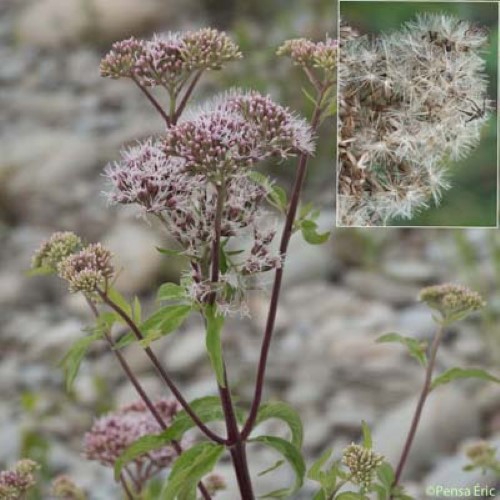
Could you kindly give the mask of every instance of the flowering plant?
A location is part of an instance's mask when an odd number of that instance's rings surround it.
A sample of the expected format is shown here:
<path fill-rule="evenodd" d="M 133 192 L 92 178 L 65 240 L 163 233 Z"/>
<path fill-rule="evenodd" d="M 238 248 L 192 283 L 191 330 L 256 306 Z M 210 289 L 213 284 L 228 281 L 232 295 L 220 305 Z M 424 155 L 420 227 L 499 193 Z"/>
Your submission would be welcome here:
<path fill-rule="evenodd" d="M 211 472 L 224 454 L 230 454 L 241 499 L 254 500 L 256 480 L 250 476 L 246 451 L 247 445 L 267 446 L 284 457 L 264 473 L 268 473 L 287 461 L 295 474 L 294 484 L 269 492 L 266 497 L 289 498 L 302 487 L 306 478 L 319 484 L 315 499 L 366 499 L 374 493 L 381 499 L 408 498 L 398 484 L 426 396 L 432 387 L 466 375 L 497 380 L 480 370 L 446 373 L 431 382 L 431 375 L 443 327 L 484 306 L 481 297 L 466 289 L 449 285 L 422 290 L 421 299 L 438 312 L 440 325 L 429 363 L 419 342 L 390 333 L 379 340 L 403 342 L 427 369 L 424 389 L 396 474 L 382 456 L 373 450 L 369 426 L 362 424 L 363 443 L 349 445 L 338 460 L 331 460 L 332 452 L 327 450 L 308 470 L 301 452 L 303 432 L 300 416 L 285 402 L 262 402 L 264 382 L 291 235 L 300 231 L 308 243 L 322 244 L 329 236 L 318 232 L 315 210 L 299 206 L 309 158 L 314 150 L 315 135 L 321 123 L 335 112 L 334 88 L 338 44 L 331 39 L 316 43 L 303 39 L 288 40 L 278 50 L 304 72 L 313 90 L 304 92 L 315 104 L 310 122 L 256 91 L 232 90 L 209 101 L 204 107 L 189 109 L 187 105 L 202 74 L 241 57 L 238 47 L 222 32 L 204 29 L 194 32 L 170 34 L 143 41 L 132 38 L 115 44 L 102 61 L 101 72 L 104 77 L 131 79 L 165 120 L 165 132 L 122 151 L 120 159 L 106 167 L 109 203 L 134 206 L 143 218 L 156 218 L 172 239 L 176 248 L 159 248 L 164 255 L 183 255 L 187 265 L 179 283 L 163 283 L 156 294 L 160 307 L 144 320 L 139 300 L 128 301 L 113 285 L 117 274 L 111 252 L 99 243 L 87 243 L 71 232 L 57 232 L 36 251 L 32 264 L 34 274 L 56 274 L 66 282 L 71 293 L 82 294 L 95 317 L 95 324 L 69 351 L 63 361 L 68 389 L 72 386 L 83 357 L 94 342 L 105 341 L 137 393 L 139 401 L 97 419 L 84 438 L 84 456 L 111 468 L 127 499 L 159 498 L 173 500 L 211 499 L 224 485 L 224 479 Z M 231 314 L 247 314 L 248 290 L 260 286 L 258 278 L 272 273 L 274 277 L 253 395 L 247 410 L 234 402 L 223 347 L 225 317 Z M 154 341 L 177 330 L 192 313 L 201 317 L 205 327 L 206 348 L 219 393 L 188 402 L 154 350 Z M 127 361 L 122 348 L 133 343 L 140 345 L 173 399 L 153 401 Z M 297 157 L 296 179 L 290 195 L 256 168 L 265 160 L 277 161 Z M 0 477 L 0 486 L 17 488 L 14 493 L 23 493 L 34 482 L 31 465 Z M 59 498 L 83 500 L 87 495 L 66 476 L 55 479 L 52 493 Z M 288 427 L 289 438 L 258 434 L 258 425 L 269 419 L 279 419 Z M 277 249 L 274 243 L 278 230 L 269 223 L 271 206 L 282 213 L 284 223 Z M 168 93 L 169 107 L 165 110 L 149 88 L 160 87 Z M 115 325 L 125 326 L 128 332 L 117 339 Z M 159 492 L 152 494 L 150 486 L 156 479 L 161 481 Z M 196 428 L 204 439 L 196 440 L 188 432 Z M 223 434 L 212 423 L 223 422 L 227 431 Z"/>

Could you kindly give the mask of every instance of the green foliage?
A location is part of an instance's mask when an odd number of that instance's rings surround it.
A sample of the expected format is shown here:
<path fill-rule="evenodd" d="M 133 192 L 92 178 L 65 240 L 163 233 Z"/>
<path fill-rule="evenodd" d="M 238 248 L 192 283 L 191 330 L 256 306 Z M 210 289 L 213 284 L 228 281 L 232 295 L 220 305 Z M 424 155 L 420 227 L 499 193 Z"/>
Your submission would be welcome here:
<path fill-rule="evenodd" d="M 330 238 L 330 232 L 320 233 L 318 231 L 318 227 L 317 220 L 320 214 L 319 210 L 315 210 L 312 205 L 309 203 L 302 206 L 299 212 L 299 215 L 294 225 L 294 230 L 300 230 L 305 241 L 310 244 L 316 245 L 325 243 Z"/>
<path fill-rule="evenodd" d="M 96 331 L 76 341 L 67 352 L 60 362 L 60 366 L 62 366 L 64 373 L 66 386 L 66 390 L 70 392 L 73 386 L 74 381 L 78 373 L 81 363 L 87 352 L 91 344 L 95 341 L 100 339 L 102 335 L 100 331 Z"/>
<path fill-rule="evenodd" d="M 175 461 L 168 479 L 165 484 L 160 496 L 161 500 L 196 500 L 196 486 L 203 476 L 210 472 L 216 464 L 224 451 L 224 446 L 206 442 L 202 442 L 183 452 L 181 456 Z"/>
<path fill-rule="evenodd" d="M 456 379 L 473 378 L 500 383 L 500 379 L 492 375 L 485 370 L 476 368 L 465 369 L 457 367 L 446 370 L 444 373 L 443 373 L 435 378 L 431 384 L 430 391 L 441 385 L 446 384 Z"/>
<path fill-rule="evenodd" d="M 302 447 L 303 435 L 303 426 L 299 415 L 293 408 L 286 403 L 282 402 L 269 402 L 271 403 L 262 404 L 257 415 L 255 425 L 257 425 L 268 419 L 275 418 L 284 421 L 289 426 L 291 433 L 291 443 L 299 449 Z"/>
<path fill-rule="evenodd" d="M 158 291 L 157 296 L 157 301 L 164 301 L 181 300 L 186 299 L 186 293 L 185 288 L 180 285 L 173 283 L 166 283 L 161 285 Z"/>
<path fill-rule="evenodd" d="M 132 308 L 125 297 L 116 289 L 114 287 L 110 287 L 107 291 L 107 296 L 113 303 L 119 307 L 129 316 L 133 316 Z"/>
<path fill-rule="evenodd" d="M 225 387 L 225 370 L 222 352 L 221 333 L 224 322 L 224 317 L 218 314 L 215 306 L 210 305 L 205 309 L 206 325 L 206 346 L 212 367 L 216 375 L 217 381 L 221 387 Z"/>
<path fill-rule="evenodd" d="M 427 344 L 423 342 L 420 342 L 416 339 L 409 337 L 402 336 L 397 333 L 388 333 L 383 335 L 376 340 L 379 343 L 399 343 L 403 345 L 407 348 L 410 355 L 418 361 L 424 368 L 427 364 L 427 359 L 426 352 Z"/>
<path fill-rule="evenodd" d="M 318 482 L 322 486 L 320 490 L 314 498 L 314 500 L 318 500 L 329 499 L 334 492 L 336 487 L 339 465 L 338 461 L 334 462 L 328 469 L 324 469 L 333 452 L 333 448 L 325 452 L 318 460 L 313 463 L 307 474 L 308 479 Z"/>
<path fill-rule="evenodd" d="M 300 451 L 298 448 L 288 441 L 274 436 L 259 436 L 248 441 L 253 442 L 257 442 L 272 448 L 281 454 L 291 466 L 295 473 L 296 477 L 294 485 L 289 488 L 284 488 L 273 491 L 262 496 L 262 498 L 288 498 L 301 488 L 304 482 L 305 470 L 305 465 Z"/>
<path fill-rule="evenodd" d="M 173 440 L 180 440 L 186 431 L 196 426 L 195 422 L 191 418 L 183 409 L 176 415 L 168 429 L 158 434 L 144 436 L 132 444 L 119 458 L 115 464 L 115 478 L 119 477 L 123 468 L 127 463 L 148 452 L 161 448 L 169 443 Z M 192 401 L 190 405 L 193 410 L 202 422 L 206 423 L 224 420 L 224 414 L 218 397 L 209 396 Z M 237 412 L 237 417 L 241 420 L 243 416 L 241 412 Z"/>
<path fill-rule="evenodd" d="M 365 421 L 362 421 L 363 444 L 364 449 L 365 448 L 370 449 L 372 448 L 372 438 L 371 431 L 369 427 Z"/>
<path fill-rule="evenodd" d="M 269 203 L 281 212 L 286 213 L 288 205 L 288 200 L 286 192 L 283 188 L 272 183 L 268 176 L 262 174 L 256 171 L 252 171 L 249 176 L 253 181 L 262 186 L 266 189 L 269 193 L 267 197 Z"/>

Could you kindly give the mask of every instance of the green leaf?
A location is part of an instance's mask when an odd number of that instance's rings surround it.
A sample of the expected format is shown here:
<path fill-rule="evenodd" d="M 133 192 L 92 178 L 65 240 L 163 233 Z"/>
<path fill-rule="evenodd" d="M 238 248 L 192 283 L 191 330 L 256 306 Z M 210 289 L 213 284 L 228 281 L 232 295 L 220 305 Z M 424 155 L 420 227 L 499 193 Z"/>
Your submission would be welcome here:
<path fill-rule="evenodd" d="M 259 478 L 260 477 L 265 475 L 277 469 L 282 466 L 285 462 L 285 460 L 283 459 L 279 459 L 281 460 L 276 461 L 276 463 L 262 471 L 258 473 Z"/>
<path fill-rule="evenodd" d="M 78 373 L 81 363 L 85 356 L 91 344 L 95 341 L 102 337 L 99 331 L 86 336 L 76 341 L 65 355 L 60 362 L 60 366 L 62 366 L 65 374 L 66 390 L 71 391 L 75 379 Z"/>
<path fill-rule="evenodd" d="M 441 385 L 443 385 L 457 379 L 470 378 L 475 378 L 493 382 L 500 383 L 500 379 L 492 375 L 485 370 L 476 368 L 466 369 L 456 367 L 447 370 L 443 373 L 434 379 L 431 385 L 430 390 L 432 390 Z"/>
<path fill-rule="evenodd" d="M 364 449 L 365 448 L 370 449 L 372 448 L 372 440 L 371 431 L 369 427 L 365 421 L 362 421 L 363 444 Z"/>
<path fill-rule="evenodd" d="M 307 219 L 300 222 L 300 227 L 303 237 L 307 243 L 315 245 L 323 244 L 328 240 L 330 236 L 330 232 L 320 233 L 317 231 L 318 227 L 317 223 L 312 220 Z"/>
<path fill-rule="evenodd" d="M 155 247 L 158 252 L 165 255 L 179 257 L 179 256 L 183 256 L 184 257 L 185 255 L 182 251 L 178 250 L 168 249 L 159 247 Z"/>
<path fill-rule="evenodd" d="M 133 319 L 136 324 L 140 324 L 142 321 L 142 309 L 140 301 L 137 295 L 134 299 L 133 306 Z"/>
<path fill-rule="evenodd" d="M 266 420 L 274 418 L 284 421 L 289 426 L 291 433 L 291 443 L 299 449 L 302 447 L 303 437 L 303 426 L 299 415 L 293 408 L 286 403 L 282 402 L 271 402 L 262 405 L 259 410 L 256 420 L 255 425 L 257 425 Z"/>
<path fill-rule="evenodd" d="M 309 470 L 307 474 L 307 478 L 321 483 L 324 477 L 325 472 L 322 470 L 324 466 L 330 458 L 333 452 L 333 448 L 323 453 L 318 460 L 315 461 Z"/>
<path fill-rule="evenodd" d="M 304 482 L 305 470 L 305 464 L 299 449 L 288 441 L 274 436 L 260 436 L 249 440 L 252 442 L 258 442 L 270 447 L 279 452 L 287 461 L 294 470 L 296 477 L 294 485 L 290 488 L 285 488 L 273 491 L 261 497 L 262 498 L 288 498 L 301 488 Z"/>
<path fill-rule="evenodd" d="M 56 272 L 55 270 L 49 267 L 40 267 L 36 268 L 30 269 L 25 272 L 26 277 L 45 276 L 57 273 Z"/>
<path fill-rule="evenodd" d="M 382 485 L 383 485 L 390 491 L 394 482 L 395 476 L 394 471 L 392 467 L 388 462 L 384 462 L 377 468 L 376 473 L 378 478 Z"/>
<path fill-rule="evenodd" d="M 115 478 L 119 478 L 123 468 L 127 463 L 146 453 L 159 449 L 167 445 L 173 440 L 180 440 L 185 432 L 196 426 L 195 422 L 191 418 L 184 409 L 176 414 L 169 427 L 164 431 L 158 434 L 144 436 L 137 440 L 124 451 L 117 460 L 114 468 Z M 190 402 L 190 406 L 204 424 L 205 423 L 224 420 L 224 414 L 218 397 L 210 396 L 194 400 Z M 240 421 L 243 416 L 241 411 L 237 411 L 237 417 Z"/>
<path fill-rule="evenodd" d="M 313 500 L 327 500 L 327 498 L 326 494 L 323 489 L 322 489 L 318 491 L 313 498 Z"/>
<path fill-rule="evenodd" d="M 219 445 L 207 442 L 203 442 L 193 446 L 181 454 L 175 461 L 168 479 L 161 494 L 161 500 L 186 500 L 191 499 L 196 500 L 196 484 L 200 481 L 202 477 L 209 473 L 215 466 L 225 449 L 223 445 Z"/>
<path fill-rule="evenodd" d="M 141 331 L 145 334 L 152 331 L 156 332 L 160 332 L 160 336 L 169 333 L 178 328 L 188 316 L 192 309 L 191 305 L 174 305 L 163 307 L 151 315 L 140 327 Z"/>
<path fill-rule="evenodd" d="M 316 107 L 317 103 L 316 99 L 304 88 L 301 88 L 302 92 L 306 98 L 306 99 L 310 101 L 313 106 Z"/>
<path fill-rule="evenodd" d="M 161 285 L 158 291 L 157 296 L 157 300 L 160 301 L 181 300 L 186 298 L 186 292 L 185 288 L 177 284 L 173 283 L 166 283 Z"/>
<path fill-rule="evenodd" d="M 212 367 L 215 373 L 218 383 L 221 387 L 225 387 L 225 370 L 222 351 L 221 336 L 221 332 L 224 322 L 224 317 L 218 314 L 215 306 L 208 306 L 206 309 L 206 319 L 207 323 L 206 330 L 206 346 Z"/>
<path fill-rule="evenodd" d="M 250 178 L 255 182 L 265 188 L 269 193 L 267 197 L 269 202 L 278 209 L 283 212 L 286 212 L 288 201 L 286 191 L 282 188 L 272 183 L 268 176 L 261 174 L 260 172 L 252 171 L 250 174 Z"/>
<path fill-rule="evenodd" d="M 347 492 L 340 493 L 340 494 L 336 496 L 336 500 L 362 500 L 366 498 L 365 495 L 351 491 L 347 491 Z"/>
<path fill-rule="evenodd" d="M 426 348 L 427 346 L 425 342 L 421 342 L 411 337 L 406 337 L 401 335 L 397 333 L 387 333 L 378 338 L 375 342 L 382 343 L 399 343 L 403 345 L 407 348 L 410 355 L 418 361 L 424 368 L 427 364 Z"/>
<path fill-rule="evenodd" d="M 133 343 L 139 341 L 133 332 L 128 332 L 120 338 L 114 345 L 113 350 L 121 349 Z"/>
<path fill-rule="evenodd" d="M 132 309 L 130 305 L 124 296 L 114 287 L 110 287 L 107 291 L 107 296 L 111 301 L 122 309 L 128 316 L 132 316 Z"/>

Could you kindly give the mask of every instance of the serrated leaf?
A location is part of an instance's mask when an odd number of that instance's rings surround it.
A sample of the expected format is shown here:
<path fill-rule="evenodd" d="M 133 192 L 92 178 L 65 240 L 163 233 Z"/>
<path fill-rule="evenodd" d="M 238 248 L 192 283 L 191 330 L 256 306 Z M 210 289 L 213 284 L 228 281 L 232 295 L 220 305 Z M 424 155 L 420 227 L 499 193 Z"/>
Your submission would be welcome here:
<path fill-rule="evenodd" d="M 224 322 L 224 318 L 222 315 L 218 314 L 215 306 L 207 306 L 206 311 L 206 346 L 212 367 L 215 373 L 218 383 L 221 387 L 225 387 L 225 370 L 222 351 L 221 333 Z"/>
<path fill-rule="evenodd" d="M 383 335 L 376 340 L 377 343 L 399 343 L 405 346 L 411 356 L 417 360 L 423 367 L 427 366 L 426 344 L 419 341 L 411 337 L 406 337 L 401 335 L 397 333 L 388 333 Z"/>
<path fill-rule="evenodd" d="M 122 309 L 128 316 L 132 316 L 132 308 L 124 296 L 114 287 L 110 287 L 107 291 L 107 296 L 111 301 Z"/>
<path fill-rule="evenodd" d="M 159 289 L 157 295 L 157 301 L 181 300 L 186 298 L 186 292 L 185 288 L 175 283 L 164 283 Z"/>
<path fill-rule="evenodd" d="M 291 466 L 295 473 L 296 478 L 293 487 L 280 489 L 264 495 L 260 498 L 288 498 L 301 488 L 304 482 L 305 470 L 305 464 L 301 454 L 300 450 L 288 441 L 274 436 L 259 436 L 250 440 L 252 442 L 258 442 L 272 448 L 281 454 Z"/>
<path fill-rule="evenodd" d="M 117 460 L 114 467 L 115 478 L 119 478 L 123 468 L 127 463 L 144 454 L 158 449 L 167 445 L 173 440 L 180 440 L 185 432 L 196 426 L 195 422 L 191 418 L 184 409 L 176 414 L 168 428 L 159 434 L 143 436 L 126 449 Z M 224 414 L 218 397 L 210 396 L 194 400 L 190 402 L 190 406 L 202 422 L 206 423 L 224 420 Z M 241 410 L 237 410 L 237 417 L 240 422 L 243 417 Z"/>
<path fill-rule="evenodd" d="M 59 364 L 63 368 L 65 376 L 66 388 L 67 392 L 71 391 L 74 381 L 77 375 L 82 362 L 91 344 L 102 337 L 100 332 L 95 332 L 76 341 L 62 359 Z"/>
<path fill-rule="evenodd" d="M 164 307 L 155 313 L 141 325 L 141 330 L 144 336 L 140 343 L 142 347 L 147 347 L 154 341 L 173 332 L 179 328 L 192 311 L 191 305 L 173 305 Z"/>
<path fill-rule="evenodd" d="M 269 402 L 261 406 L 257 415 L 255 426 L 266 420 L 274 418 L 284 421 L 290 429 L 291 433 L 291 443 L 299 449 L 302 447 L 303 437 L 303 426 L 299 415 L 291 406 L 283 402 Z"/>
<path fill-rule="evenodd" d="M 371 431 L 369 427 L 365 421 L 362 421 L 363 444 L 364 449 L 365 448 L 370 449 L 372 448 L 372 438 Z"/>
<path fill-rule="evenodd" d="M 432 391 L 437 387 L 448 383 L 456 379 L 473 378 L 499 383 L 500 383 L 500 379 L 492 375 L 485 370 L 476 368 L 466 369 L 456 367 L 447 370 L 443 373 L 435 378 L 432 383 L 430 389 Z"/>
<path fill-rule="evenodd" d="M 255 182 L 263 187 L 269 192 L 267 197 L 269 202 L 278 209 L 283 212 L 285 212 L 288 205 L 288 201 L 286 191 L 282 188 L 272 183 L 268 176 L 261 174 L 260 172 L 252 171 L 250 174 L 250 178 Z"/>
<path fill-rule="evenodd" d="M 257 475 L 260 477 L 261 477 L 277 469 L 282 466 L 285 462 L 285 460 L 283 459 L 281 459 L 277 461 L 273 465 L 258 473 Z"/>
<path fill-rule="evenodd" d="M 160 497 L 161 500 L 196 500 L 196 489 L 195 485 L 200 481 L 202 477 L 209 473 L 215 466 L 225 449 L 224 446 L 207 442 L 203 442 L 193 446 L 181 454 L 175 461 L 170 474 L 166 482 Z"/>
<path fill-rule="evenodd" d="M 320 233 L 318 231 L 318 227 L 317 223 L 311 220 L 307 219 L 300 222 L 300 228 L 304 239 L 307 243 L 315 245 L 323 244 L 328 240 L 330 236 L 330 232 Z"/>

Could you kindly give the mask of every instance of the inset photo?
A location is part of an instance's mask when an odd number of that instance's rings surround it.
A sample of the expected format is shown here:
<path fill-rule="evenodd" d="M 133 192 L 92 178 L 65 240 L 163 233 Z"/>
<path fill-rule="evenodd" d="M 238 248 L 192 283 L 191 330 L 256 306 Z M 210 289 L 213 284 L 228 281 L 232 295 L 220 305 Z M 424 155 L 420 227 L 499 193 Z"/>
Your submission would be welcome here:
<path fill-rule="evenodd" d="M 357 1 L 348 0 L 340 2 L 340 51 L 338 73 L 337 226 L 383 226 L 498 227 L 497 91 L 498 81 L 498 2 L 451 2 Z"/>

